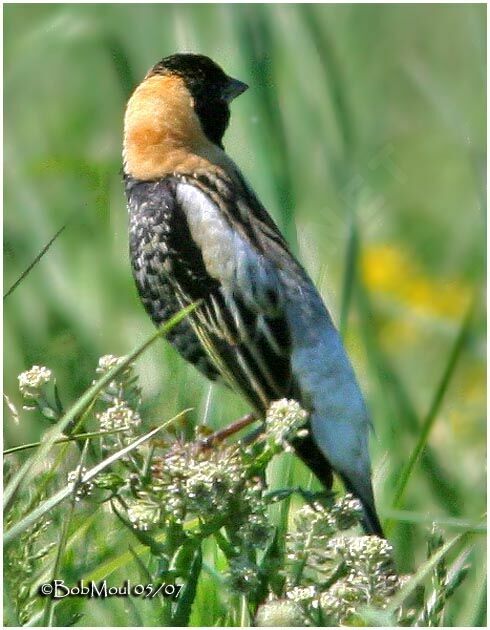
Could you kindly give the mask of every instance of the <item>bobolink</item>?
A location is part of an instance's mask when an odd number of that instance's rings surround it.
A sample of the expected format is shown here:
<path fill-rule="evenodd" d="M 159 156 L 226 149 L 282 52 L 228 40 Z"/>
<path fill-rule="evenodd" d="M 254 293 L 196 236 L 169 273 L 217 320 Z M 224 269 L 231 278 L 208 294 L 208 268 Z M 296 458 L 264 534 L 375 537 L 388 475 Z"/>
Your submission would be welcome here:
<path fill-rule="evenodd" d="M 123 161 L 125 186 L 130 216 L 130 253 L 133 272 L 141 300 L 154 323 L 158 326 L 186 306 L 201 299 L 201 307 L 170 332 L 169 340 L 182 355 L 210 379 L 222 381 L 243 395 L 261 415 L 274 399 L 295 398 L 309 413 L 309 433 L 293 442 L 296 452 L 328 489 L 332 484 L 332 468 L 342 479 L 346 487 L 360 499 L 365 510 L 364 526 L 367 532 L 383 535 L 374 504 L 368 448 L 369 419 L 364 400 L 338 333 L 321 298 L 304 269 L 294 257 L 279 230 L 233 161 L 225 153 L 222 140 L 230 118 L 229 103 L 249 86 L 226 75 L 213 61 L 203 55 L 177 54 L 161 60 L 148 73 L 129 100 L 125 116 Z"/>

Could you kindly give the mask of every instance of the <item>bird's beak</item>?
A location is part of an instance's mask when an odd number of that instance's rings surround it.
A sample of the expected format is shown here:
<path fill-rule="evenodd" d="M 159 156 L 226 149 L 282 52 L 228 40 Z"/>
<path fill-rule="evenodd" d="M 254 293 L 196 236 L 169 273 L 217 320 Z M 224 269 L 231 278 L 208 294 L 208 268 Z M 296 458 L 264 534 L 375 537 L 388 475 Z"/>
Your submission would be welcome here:
<path fill-rule="evenodd" d="M 224 101 L 228 104 L 238 96 L 248 89 L 249 86 L 243 82 L 236 79 L 230 77 L 226 85 L 222 91 L 222 97 Z"/>

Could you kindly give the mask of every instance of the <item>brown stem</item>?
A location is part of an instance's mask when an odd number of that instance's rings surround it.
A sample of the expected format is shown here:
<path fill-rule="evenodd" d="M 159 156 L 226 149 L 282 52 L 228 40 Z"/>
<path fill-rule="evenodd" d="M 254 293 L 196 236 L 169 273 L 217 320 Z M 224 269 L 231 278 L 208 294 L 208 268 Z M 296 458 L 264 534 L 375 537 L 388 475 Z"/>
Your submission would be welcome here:
<path fill-rule="evenodd" d="M 202 440 L 199 441 L 199 447 L 204 448 L 211 448 L 218 442 L 222 441 L 228 437 L 240 431 L 244 428 L 257 421 L 257 419 L 254 415 L 250 413 L 233 422 L 224 428 L 217 431 Z"/>

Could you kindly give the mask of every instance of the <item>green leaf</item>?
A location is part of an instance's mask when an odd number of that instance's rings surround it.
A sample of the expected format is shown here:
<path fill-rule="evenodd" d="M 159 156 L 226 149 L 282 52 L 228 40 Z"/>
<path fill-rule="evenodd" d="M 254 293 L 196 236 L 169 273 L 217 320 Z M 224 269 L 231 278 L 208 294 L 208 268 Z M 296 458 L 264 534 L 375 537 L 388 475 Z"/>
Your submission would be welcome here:
<path fill-rule="evenodd" d="M 138 568 L 141 580 L 145 580 L 148 583 L 152 583 L 154 579 L 146 566 L 131 545 L 129 547 L 129 552 L 133 558 L 135 563 Z"/>
<path fill-rule="evenodd" d="M 179 627 L 187 626 L 189 621 L 192 607 L 196 594 L 198 581 L 202 567 L 202 550 L 200 546 L 195 550 L 193 561 L 188 576 L 177 601 L 176 608 L 171 620 L 171 625 Z"/>

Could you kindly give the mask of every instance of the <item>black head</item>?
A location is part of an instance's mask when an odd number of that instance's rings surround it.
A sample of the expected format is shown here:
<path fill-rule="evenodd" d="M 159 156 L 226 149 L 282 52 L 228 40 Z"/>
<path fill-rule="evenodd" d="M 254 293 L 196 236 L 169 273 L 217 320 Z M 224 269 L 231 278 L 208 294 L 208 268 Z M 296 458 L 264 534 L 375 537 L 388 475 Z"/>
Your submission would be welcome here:
<path fill-rule="evenodd" d="M 225 74 L 223 70 L 207 56 L 189 53 L 172 55 L 163 59 L 150 70 L 148 77 L 159 74 L 173 74 L 182 78 L 194 101 L 194 109 L 200 120 L 204 132 L 209 139 L 217 145 L 222 146 L 222 139 L 228 124 L 230 115 L 229 104 L 233 99 L 245 91 L 248 86 L 244 83 Z"/>

